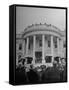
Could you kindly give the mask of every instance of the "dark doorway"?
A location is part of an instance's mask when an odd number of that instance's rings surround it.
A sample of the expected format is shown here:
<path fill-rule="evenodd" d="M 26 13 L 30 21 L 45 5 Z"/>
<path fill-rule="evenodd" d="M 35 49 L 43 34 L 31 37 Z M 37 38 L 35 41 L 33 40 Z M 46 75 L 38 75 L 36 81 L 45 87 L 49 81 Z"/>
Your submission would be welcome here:
<path fill-rule="evenodd" d="M 46 63 L 51 63 L 52 57 L 53 56 L 46 56 L 45 59 Z"/>
<path fill-rule="evenodd" d="M 37 51 L 39 52 L 35 52 L 35 56 L 36 58 L 35 63 L 42 63 L 42 52 L 41 52 Z"/>

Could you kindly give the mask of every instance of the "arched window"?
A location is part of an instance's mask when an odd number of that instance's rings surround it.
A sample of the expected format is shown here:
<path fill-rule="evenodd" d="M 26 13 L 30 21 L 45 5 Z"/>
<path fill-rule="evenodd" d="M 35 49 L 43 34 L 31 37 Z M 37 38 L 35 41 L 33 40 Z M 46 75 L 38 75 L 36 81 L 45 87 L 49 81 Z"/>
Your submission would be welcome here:
<path fill-rule="evenodd" d="M 31 35 L 29 38 L 29 44 L 28 48 L 30 51 L 31 47 L 31 46 L 33 42 L 33 37 Z"/>

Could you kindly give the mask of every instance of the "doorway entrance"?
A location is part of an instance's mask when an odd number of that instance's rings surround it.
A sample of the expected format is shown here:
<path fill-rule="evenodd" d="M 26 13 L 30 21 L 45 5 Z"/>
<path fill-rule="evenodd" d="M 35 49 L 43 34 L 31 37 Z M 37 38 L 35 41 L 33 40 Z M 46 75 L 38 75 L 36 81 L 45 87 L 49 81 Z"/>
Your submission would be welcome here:
<path fill-rule="evenodd" d="M 36 63 L 42 63 L 42 52 L 41 51 L 37 51 L 36 53 L 35 51 L 35 59 L 36 57 L 35 62 Z"/>

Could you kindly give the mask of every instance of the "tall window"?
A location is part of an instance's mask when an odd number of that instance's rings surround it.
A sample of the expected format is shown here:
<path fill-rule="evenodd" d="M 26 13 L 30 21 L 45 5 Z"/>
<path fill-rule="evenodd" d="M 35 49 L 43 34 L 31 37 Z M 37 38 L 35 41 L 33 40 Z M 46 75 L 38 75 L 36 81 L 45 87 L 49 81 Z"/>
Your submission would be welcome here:
<path fill-rule="evenodd" d="M 28 48 L 30 51 L 31 47 L 31 46 L 33 42 L 33 36 L 30 36 L 29 39 L 29 46 Z"/>
<path fill-rule="evenodd" d="M 42 40 L 39 40 L 39 47 L 42 47 Z"/>
<path fill-rule="evenodd" d="M 48 43 L 48 47 L 51 47 L 51 41 L 49 39 Z"/>
<path fill-rule="evenodd" d="M 54 46 L 56 49 L 57 47 L 57 37 L 55 37 L 53 38 Z"/>
<path fill-rule="evenodd" d="M 51 39 L 50 34 L 47 38 L 48 43 L 48 47 L 51 47 Z"/>
<path fill-rule="evenodd" d="M 42 37 L 43 36 L 40 35 L 36 36 L 36 40 L 40 48 L 41 46 L 42 48 Z"/>

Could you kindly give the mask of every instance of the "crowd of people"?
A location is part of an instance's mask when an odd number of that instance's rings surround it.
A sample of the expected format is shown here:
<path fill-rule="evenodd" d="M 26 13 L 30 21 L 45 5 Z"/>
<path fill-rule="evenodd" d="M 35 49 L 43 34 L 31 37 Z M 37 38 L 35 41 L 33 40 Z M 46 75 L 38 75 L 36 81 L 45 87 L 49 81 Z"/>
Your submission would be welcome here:
<path fill-rule="evenodd" d="M 43 83 L 51 83 L 62 82 L 66 81 L 67 76 L 66 75 L 66 65 L 62 65 L 61 63 L 55 63 L 54 61 L 53 66 L 54 67 L 47 67 L 44 65 L 39 66 L 41 67 L 37 66 L 35 69 L 34 66 L 30 64 L 30 65 L 31 66 L 27 67 L 23 65 L 24 66 L 19 65 L 16 70 L 16 82 L 19 83 L 20 82 L 26 84 L 30 84 Z"/>

